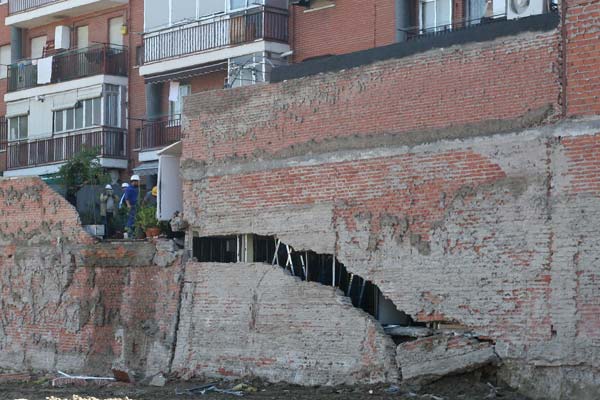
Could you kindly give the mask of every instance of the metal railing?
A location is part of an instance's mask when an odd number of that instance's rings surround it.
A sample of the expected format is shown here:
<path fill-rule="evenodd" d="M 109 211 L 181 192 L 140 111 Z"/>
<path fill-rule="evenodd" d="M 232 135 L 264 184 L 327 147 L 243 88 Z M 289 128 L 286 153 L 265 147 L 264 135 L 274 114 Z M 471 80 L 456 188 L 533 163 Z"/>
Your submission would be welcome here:
<path fill-rule="evenodd" d="M 9 15 L 34 9 L 50 4 L 59 2 L 65 0 L 8 0 L 8 9 Z"/>
<path fill-rule="evenodd" d="M 456 20 L 450 23 L 425 28 L 418 26 L 407 27 L 398 29 L 400 32 L 405 34 L 405 39 L 407 41 L 425 37 L 440 36 L 445 35 L 452 31 L 464 30 L 478 25 L 498 22 L 506 20 L 506 14 L 499 14 L 489 17 L 483 17 L 475 19 L 464 19 Z"/>
<path fill-rule="evenodd" d="M 283 42 L 288 42 L 288 14 L 287 10 L 264 7 L 246 11 L 244 14 L 230 14 L 217 17 L 213 20 L 188 23 L 145 34 L 143 40 L 144 45 L 143 54 L 143 63 L 148 63 L 195 53 L 207 50 L 250 42 L 261 39 Z"/>
<path fill-rule="evenodd" d="M 171 118 L 163 118 L 159 120 L 151 121 L 145 121 L 137 134 L 136 141 L 136 149 L 143 151 L 164 147 L 174 143 L 181 139 L 181 117 L 178 115 Z"/>
<path fill-rule="evenodd" d="M 126 131 L 118 128 L 96 128 L 98 129 L 40 139 L 13 141 L 8 143 L 8 150 L 7 169 L 14 169 L 25 168 L 68 161 L 75 155 L 87 148 L 98 148 L 98 156 L 111 158 L 126 159 Z"/>
<path fill-rule="evenodd" d="M 127 49 L 121 46 L 99 44 L 82 49 L 71 50 L 55 54 L 52 61 L 52 70 L 51 83 L 55 83 L 97 75 L 103 74 L 123 76 L 127 76 L 128 66 Z M 8 74 L 7 78 L 8 86 L 8 93 L 38 86 L 37 79 L 37 60 L 25 60 L 8 66 Z"/>
<path fill-rule="evenodd" d="M 4 151 L 7 149 L 8 137 L 8 120 L 3 116 L 1 117 L 0 118 L 0 151 Z"/>

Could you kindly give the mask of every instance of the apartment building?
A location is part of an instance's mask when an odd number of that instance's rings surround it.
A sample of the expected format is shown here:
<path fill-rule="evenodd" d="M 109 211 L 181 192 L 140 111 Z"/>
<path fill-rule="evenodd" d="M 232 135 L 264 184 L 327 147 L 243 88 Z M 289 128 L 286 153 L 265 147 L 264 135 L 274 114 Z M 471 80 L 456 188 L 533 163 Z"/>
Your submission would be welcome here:
<path fill-rule="evenodd" d="M 87 146 L 98 147 L 101 164 L 110 171 L 115 181 L 133 171 L 148 178 L 153 185 L 157 171 L 158 151 L 180 140 L 183 99 L 190 94 L 213 89 L 228 89 L 270 81 L 273 70 L 283 65 L 408 41 L 427 35 L 442 35 L 446 32 L 506 18 L 507 9 L 504 0 L 308 0 L 95 0 L 9 0 L 0 5 L 0 15 L 6 23 L 0 28 L 0 63 L 2 67 L 0 89 L 0 169 L 7 175 L 47 175 L 56 172 L 62 163 Z M 545 6 L 534 12 L 539 13 L 551 8 L 545 0 Z"/>

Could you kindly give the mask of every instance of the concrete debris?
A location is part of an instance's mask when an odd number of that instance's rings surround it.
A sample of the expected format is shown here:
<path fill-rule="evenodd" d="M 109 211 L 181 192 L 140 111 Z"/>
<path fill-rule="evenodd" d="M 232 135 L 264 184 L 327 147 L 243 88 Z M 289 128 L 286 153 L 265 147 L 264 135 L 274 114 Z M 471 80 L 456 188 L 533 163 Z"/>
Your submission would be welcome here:
<path fill-rule="evenodd" d="M 152 378 L 149 383 L 150 386 L 162 387 L 165 386 L 165 385 L 167 381 L 163 374 L 161 373 L 159 373 Z"/>
<path fill-rule="evenodd" d="M 115 381 L 115 378 L 109 377 L 105 377 L 83 376 L 82 375 L 76 376 L 70 375 L 61 371 L 57 371 L 61 376 L 56 378 L 52 380 L 52 387 L 59 387 L 69 385 L 85 385 L 89 383 L 96 384 L 104 384 Z"/>
<path fill-rule="evenodd" d="M 176 212 L 170 222 L 171 228 L 173 232 L 180 232 L 185 231 L 188 227 L 188 223 L 184 220 L 182 215 L 178 212 Z"/>
<path fill-rule="evenodd" d="M 237 385 L 230 389 L 221 389 L 217 387 L 215 383 L 205 385 L 194 388 L 181 390 L 176 389 L 176 395 L 188 395 L 192 396 L 199 395 L 204 395 L 213 392 L 232 395 L 234 396 L 241 397 L 245 394 L 244 388 L 250 392 L 249 387 L 255 390 L 257 389 L 249 385 L 241 384 Z M 233 389 L 239 387 L 243 389 L 238 390 Z"/>
<path fill-rule="evenodd" d="M 498 360 L 492 344 L 463 336 L 437 335 L 400 344 L 397 349 L 397 362 L 401 369 L 403 380 L 421 384 L 434 381 L 448 375 L 468 372 L 489 364 L 495 364 Z"/>
<path fill-rule="evenodd" d="M 236 391 L 241 391 L 247 393 L 253 393 L 257 392 L 257 388 L 253 386 L 244 383 L 240 383 L 240 384 L 234 386 L 231 390 Z"/>
<path fill-rule="evenodd" d="M 389 325 L 384 327 L 385 333 L 391 336 L 421 337 L 425 337 L 430 336 L 434 333 L 432 330 L 426 327 L 406 326 L 393 325 Z"/>

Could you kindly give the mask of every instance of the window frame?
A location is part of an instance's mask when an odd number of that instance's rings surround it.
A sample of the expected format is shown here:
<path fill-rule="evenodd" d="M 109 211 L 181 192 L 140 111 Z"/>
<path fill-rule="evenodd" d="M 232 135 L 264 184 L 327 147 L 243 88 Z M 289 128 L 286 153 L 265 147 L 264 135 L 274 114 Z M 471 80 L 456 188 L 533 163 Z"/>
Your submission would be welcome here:
<path fill-rule="evenodd" d="M 438 2 L 445 1 L 449 2 L 448 6 L 449 14 L 448 18 L 450 27 L 452 26 L 453 20 L 453 4 L 452 0 L 419 0 L 418 5 L 419 30 L 421 34 L 433 32 L 437 32 L 444 29 L 440 27 L 438 15 Z M 423 7 L 424 3 L 434 3 L 434 23 L 433 27 L 425 27 L 423 17 Z"/>
<path fill-rule="evenodd" d="M 9 134 L 8 132 L 9 141 L 20 141 L 28 139 L 28 114 L 19 115 L 8 117 L 8 126 Z M 16 120 L 17 136 L 13 136 L 13 120 Z M 21 123 L 24 119 L 25 123 L 25 133 L 21 132 L 23 127 Z"/>
<path fill-rule="evenodd" d="M 78 106 L 54 111 L 53 114 L 53 133 L 58 134 L 65 134 L 81 130 L 102 126 L 102 96 L 89 99 L 79 100 L 77 105 Z M 94 112 L 94 106 L 96 100 L 100 105 L 98 118 L 100 123 L 96 124 Z M 77 119 L 78 109 L 82 109 L 81 113 L 82 121 L 80 128 L 77 125 Z M 61 115 L 61 129 L 58 129 L 57 123 L 58 115 Z M 91 112 L 91 125 L 86 125 L 87 117 Z M 68 130 L 67 125 L 69 122 L 69 114 L 71 114 L 71 118 L 72 128 Z"/>

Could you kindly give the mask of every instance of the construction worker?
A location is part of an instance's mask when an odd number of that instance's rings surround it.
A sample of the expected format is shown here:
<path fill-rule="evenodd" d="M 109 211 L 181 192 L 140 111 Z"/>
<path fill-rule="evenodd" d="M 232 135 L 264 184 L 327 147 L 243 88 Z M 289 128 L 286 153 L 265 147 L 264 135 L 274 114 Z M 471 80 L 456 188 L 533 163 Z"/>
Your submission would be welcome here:
<path fill-rule="evenodd" d="M 116 211 L 116 206 L 118 198 L 114 193 L 111 185 L 107 184 L 103 193 L 100 194 L 100 214 L 103 219 L 103 222 L 105 226 L 104 238 L 110 237 L 112 234 L 112 222 L 114 214 Z"/>
<path fill-rule="evenodd" d="M 157 205 L 157 196 L 158 190 L 157 186 L 154 186 L 151 191 L 147 192 L 142 202 L 142 205 L 145 206 L 156 207 Z"/>
<path fill-rule="evenodd" d="M 120 210 L 123 206 L 126 189 L 129 187 L 129 184 L 126 182 L 125 182 L 121 184 L 122 191 L 123 193 L 120 199 L 118 207 Z"/>
<path fill-rule="evenodd" d="M 124 201 L 129 211 L 127 223 L 127 229 L 132 238 L 133 237 L 134 231 L 135 219 L 139 194 L 139 189 L 140 177 L 137 175 L 132 175 L 130 179 L 130 185 L 126 189 L 124 196 Z"/>

